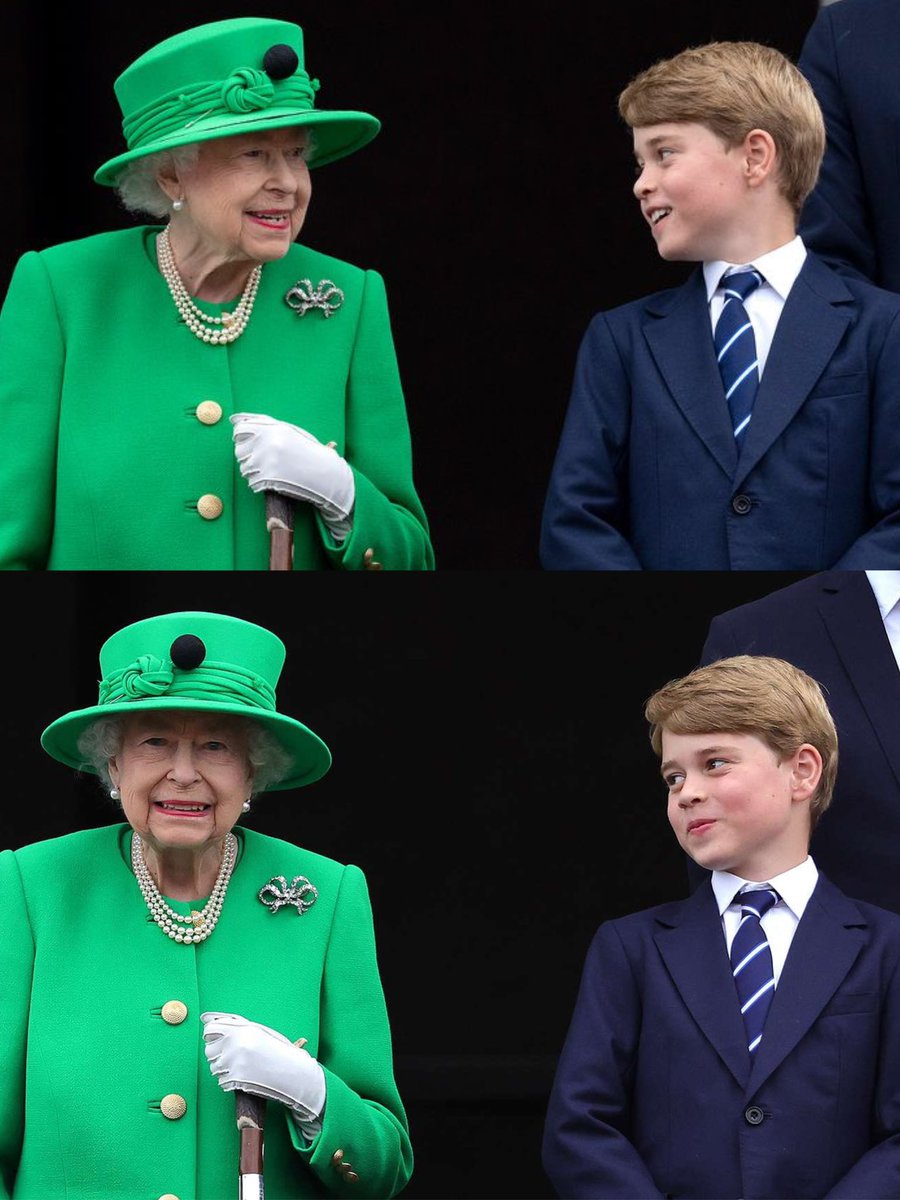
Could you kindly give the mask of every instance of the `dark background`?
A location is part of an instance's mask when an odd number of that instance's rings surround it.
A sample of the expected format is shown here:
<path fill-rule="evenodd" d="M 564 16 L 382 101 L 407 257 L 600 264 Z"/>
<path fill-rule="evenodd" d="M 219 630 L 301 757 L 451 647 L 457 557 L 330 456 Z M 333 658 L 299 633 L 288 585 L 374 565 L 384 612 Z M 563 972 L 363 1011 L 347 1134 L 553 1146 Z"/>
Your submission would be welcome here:
<path fill-rule="evenodd" d="M 541 508 L 581 337 L 593 313 L 681 281 L 688 268 L 660 260 L 634 198 L 631 138 L 616 114 L 615 97 L 632 75 L 658 58 L 711 39 L 766 41 L 796 59 L 817 0 L 755 0 L 745 3 L 681 0 L 441 3 L 320 0 L 306 4 L 251 0 L 160 0 L 148 6 L 92 2 L 54 7 L 10 0 L 0 7 L 0 38 L 6 111 L 0 296 L 19 253 L 131 223 L 111 192 L 92 183 L 95 167 L 124 148 L 112 81 L 130 62 L 156 42 L 193 24 L 246 14 L 295 20 L 305 31 L 307 69 L 321 80 L 318 107 L 363 109 L 383 120 L 380 137 L 352 157 L 313 172 L 313 200 L 302 239 L 316 248 L 384 274 L 412 431 L 417 485 L 430 520 L 439 569 L 535 569 Z"/>
<path fill-rule="evenodd" d="M 316 785 L 261 798 L 245 821 L 249 826 L 363 867 L 371 889 L 382 973 L 394 1037 L 397 1078 L 410 1120 L 417 1168 L 404 1196 L 412 1200 L 552 1196 L 540 1163 L 540 1141 L 547 1096 L 590 938 L 600 921 L 687 893 L 687 865 L 666 823 L 664 791 L 642 713 L 650 692 L 696 665 L 712 615 L 803 577 L 794 573 L 612 573 L 581 576 L 501 571 L 476 575 L 311 575 L 300 589 L 291 576 L 212 574 L 9 574 L 3 583 L 7 604 L 5 739 L 11 751 L 4 789 L 0 849 L 119 820 L 95 779 L 70 772 L 39 749 L 40 731 L 61 713 L 96 703 L 99 645 L 120 626 L 160 612 L 195 609 L 225 611 L 275 630 L 289 652 L 278 694 L 279 709 L 309 724 L 333 750 L 334 766 Z"/>

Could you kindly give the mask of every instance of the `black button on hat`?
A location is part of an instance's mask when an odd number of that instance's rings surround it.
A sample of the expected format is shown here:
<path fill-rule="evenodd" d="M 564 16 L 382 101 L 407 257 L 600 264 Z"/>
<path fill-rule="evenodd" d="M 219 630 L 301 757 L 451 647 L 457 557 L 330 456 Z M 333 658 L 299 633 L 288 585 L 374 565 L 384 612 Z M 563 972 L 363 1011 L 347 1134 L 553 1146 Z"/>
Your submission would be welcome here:
<path fill-rule="evenodd" d="M 191 634 L 184 634 L 175 639 L 170 648 L 170 657 L 174 666 L 184 670 L 194 669 L 202 663 L 206 655 L 206 647 L 200 638 Z"/>
<path fill-rule="evenodd" d="M 263 60 L 263 68 L 272 80 L 280 80 L 288 77 L 295 73 L 299 64 L 299 57 L 293 48 L 285 44 L 275 44 L 266 51 Z"/>

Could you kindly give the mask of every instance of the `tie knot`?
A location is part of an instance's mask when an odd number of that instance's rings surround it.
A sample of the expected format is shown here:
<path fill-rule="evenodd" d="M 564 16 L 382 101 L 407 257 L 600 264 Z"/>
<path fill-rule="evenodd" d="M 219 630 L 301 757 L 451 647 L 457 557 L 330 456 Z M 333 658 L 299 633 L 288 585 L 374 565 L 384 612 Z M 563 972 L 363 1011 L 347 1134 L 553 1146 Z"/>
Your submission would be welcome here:
<path fill-rule="evenodd" d="M 726 295 L 735 295 L 743 302 L 762 282 L 762 275 L 754 269 L 747 270 L 723 275 L 720 284 Z"/>
<path fill-rule="evenodd" d="M 742 890 L 735 896 L 735 902 L 740 904 L 743 916 L 752 913 L 760 918 L 776 904 L 779 898 L 774 889 L 770 888 L 748 889 Z"/>

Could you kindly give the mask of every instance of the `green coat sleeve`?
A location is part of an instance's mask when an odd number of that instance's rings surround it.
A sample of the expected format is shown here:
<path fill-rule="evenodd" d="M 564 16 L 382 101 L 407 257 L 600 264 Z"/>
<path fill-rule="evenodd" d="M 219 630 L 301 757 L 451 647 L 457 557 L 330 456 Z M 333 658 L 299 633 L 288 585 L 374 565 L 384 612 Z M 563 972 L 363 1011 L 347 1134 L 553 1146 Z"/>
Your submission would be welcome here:
<path fill-rule="evenodd" d="M 12 1195 L 23 1141 L 25 1109 L 25 1066 L 27 1025 L 34 956 L 34 944 L 18 868 L 12 851 L 0 851 L 0 920 L 4 929 L 0 942 L 0 1197 L 7 1198 Z"/>
<path fill-rule="evenodd" d="M 294 1147 L 307 1158 L 311 1169 L 330 1194 L 392 1198 L 407 1184 L 412 1172 L 413 1158 L 406 1117 L 393 1077 L 391 1036 L 377 963 L 372 912 L 364 874 L 355 866 L 345 868 L 334 916 L 325 965 L 318 1058 L 326 1074 L 327 1095 L 321 1132 L 312 1143 L 306 1144 L 287 1115 Z M 331 1163 L 337 1148 L 359 1177 L 358 1181 L 346 1182 Z"/>
<path fill-rule="evenodd" d="M 364 566 L 365 550 L 372 548 L 374 559 L 390 570 L 433 570 L 434 556 L 425 512 L 413 485 L 411 441 L 406 408 L 391 329 L 384 282 L 379 272 L 367 269 L 353 354 L 348 379 L 346 445 L 342 451 L 354 472 L 356 491 L 352 533 L 337 547 L 319 521 L 333 565 L 355 570 Z"/>
<path fill-rule="evenodd" d="M 64 353 L 62 332 L 51 285 L 38 253 L 28 252 L 18 261 L 0 315 L 0 408 L 6 452 L 0 455 L 0 495 L 5 499 L 0 508 L 0 569 L 45 569 L 53 528 L 56 452 Z"/>

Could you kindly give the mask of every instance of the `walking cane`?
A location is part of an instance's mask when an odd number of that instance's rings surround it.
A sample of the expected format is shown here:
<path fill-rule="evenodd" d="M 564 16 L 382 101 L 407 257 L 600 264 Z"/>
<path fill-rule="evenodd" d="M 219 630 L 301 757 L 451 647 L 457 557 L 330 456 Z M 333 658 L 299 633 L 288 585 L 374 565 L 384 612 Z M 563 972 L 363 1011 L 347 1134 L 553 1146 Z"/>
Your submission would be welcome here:
<path fill-rule="evenodd" d="M 270 571 L 293 569 L 293 547 L 294 501 L 289 497 L 274 491 L 266 491 L 266 523 L 270 538 L 270 554 L 269 567 Z"/>
<path fill-rule="evenodd" d="M 239 1179 L 239 1200 L 264 1200 L 263 1161 L 263 1134 L 266 1100 L 237 1089 L 235 1093 L 237 1126 L 240 1133 Z"/>

